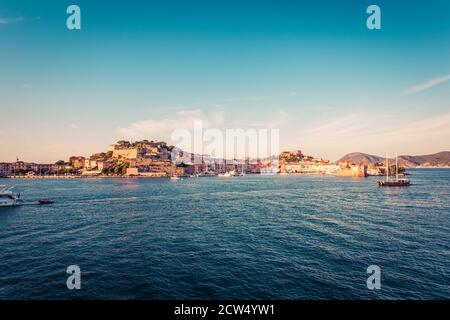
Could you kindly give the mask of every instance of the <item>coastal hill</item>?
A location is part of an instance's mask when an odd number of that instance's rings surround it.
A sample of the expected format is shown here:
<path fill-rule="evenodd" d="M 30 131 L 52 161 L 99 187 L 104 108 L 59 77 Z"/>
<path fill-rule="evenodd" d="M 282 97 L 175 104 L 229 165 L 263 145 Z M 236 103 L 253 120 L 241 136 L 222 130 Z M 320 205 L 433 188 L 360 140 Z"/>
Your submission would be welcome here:
<path fill-rule="evenodd" d="M 402 155 L 398 157 L 399 165 L 406 167 L 450 167 L 450 151 L 443 151 L 434 154 L 413 156 L 409 155 Z M 357 152 L 347 154 L 338 160 L 337 162 L 344 161 L 351 161 L 357 164 L 364 163 L 370 164 L 377 163 L 382 163 L 386 162 L 384 157 Z M 389 159 L 390 163 L 394 163 L 395 159 Z"/>
<path fill-rule="evenodd" d="M 377 163 L 383 163 L 385 159 L 381 157 L 375 155 L 365 154 L 367 153 L 353 152 L 355 153 L 350 153 L 345 155 L 338 160 L 337 163 L 340 162 L 347 161 L 351 161 L 356 164 L 364 163 L 371 164 L 379 162 Z"/>

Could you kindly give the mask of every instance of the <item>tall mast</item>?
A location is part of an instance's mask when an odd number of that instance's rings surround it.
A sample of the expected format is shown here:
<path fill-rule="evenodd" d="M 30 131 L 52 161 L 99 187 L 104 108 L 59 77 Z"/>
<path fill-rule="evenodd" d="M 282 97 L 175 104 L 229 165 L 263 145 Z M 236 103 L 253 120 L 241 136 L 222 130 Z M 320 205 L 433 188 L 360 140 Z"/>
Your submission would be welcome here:
<path fill-rule="evenodd" d="M 386 180 L 390 179 L 389 178 L 389 166 L 388 155 L 386 152 Z"/>
<path fill-rule="evenodd" d="M 396 152 L 396 179 L 398 182 L 398 156 Z"/>

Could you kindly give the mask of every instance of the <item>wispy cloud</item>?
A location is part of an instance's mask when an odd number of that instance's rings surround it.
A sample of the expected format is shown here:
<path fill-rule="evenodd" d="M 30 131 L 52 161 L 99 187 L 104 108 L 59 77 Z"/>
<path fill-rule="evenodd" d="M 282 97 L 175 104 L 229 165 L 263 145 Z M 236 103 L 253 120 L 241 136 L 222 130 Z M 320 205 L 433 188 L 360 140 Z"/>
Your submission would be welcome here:
<path fill-rule="evenodd" d="M 208 116 L 201 110 L 182 110 L 175 113 L 173 117 L 169 118 L 154 118 L 135 122 L 125 127 L 121 127 L 117 129 L 119 134 L 126 139 L 157 139 L 166 140 L 175 129 L 185 129 L 189 130 L 192 129 L 194 121 L 201 121 L 203 128 L 222 125 L 224 121 L 224 117 L 223 112 L 216 112 Z"/>
<path fill-rule="evenodd" d="M 19 16 L 20 17 L 0 17 L 0 25 L 3 25 L 16 23 L 20 22 L 24 20 L 23 17 Z"/>
<path fill-rule="evenodd" d="M 448 150 L 448 143 L 450 136 L 450 113 L 435 115 L 420 119 L 406 119 L 402 116 L 386 115 L 374 113 L 351 113 L 330 121 L 313 124 L 305 128 L 297 134 L 301 137 L 299 141 L 304 148 L 312 153 L 320 154 L 335 160 L 346 153 L 360 151 L 378 155 L 382 155 L 386 152 L 397 152 L 405 154 L 430 153 L 444 150 Z"/>
<path fill-rule="evenodd" d="M 422 83 L 418 84 L 407 89 L 403 92 L 403 95 L 408 95 L 417 93 L 431 88 L 447 81 L 450 80 L 450 74 L 447 74 L 447 75 L 435 78 Z"/>

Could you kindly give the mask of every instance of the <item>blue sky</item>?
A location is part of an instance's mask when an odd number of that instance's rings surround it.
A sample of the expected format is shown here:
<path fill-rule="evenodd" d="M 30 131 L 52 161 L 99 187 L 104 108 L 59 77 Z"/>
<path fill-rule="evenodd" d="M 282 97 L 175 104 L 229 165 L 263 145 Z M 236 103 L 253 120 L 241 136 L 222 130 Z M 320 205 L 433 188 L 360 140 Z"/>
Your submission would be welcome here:
<path fill-rule="evenodd" d="M 404 154 L 425 154 L 450 149 L 450 1 L 141 1 L 44 1 L 0 0 L 0 109 L 3 121 L 0 127 L 0 161 L 12 161 L 17 156 L 27 161 L 51 162 L 75 154 L 87 155 L 105 149 L 107 145 L 120 138 L 137 139 L 142 137 L 169 140 L 171 130 L 189 125 L 189 121 L 198 117 L 210 126 L 221 128 L 275 127 L 280 129 L 282 149 L 301 148 L 307 153 L 335 160 L 345 153 L 359 151 L 382 155 L 386 152 Z M 82 30 L 70 31 L 66 28 L 66 7 L 71 4 L 80 5 L 82 17 Z M 381 7 L 382 30 L 368 30 L 366 9 L 372 3 Z"/>

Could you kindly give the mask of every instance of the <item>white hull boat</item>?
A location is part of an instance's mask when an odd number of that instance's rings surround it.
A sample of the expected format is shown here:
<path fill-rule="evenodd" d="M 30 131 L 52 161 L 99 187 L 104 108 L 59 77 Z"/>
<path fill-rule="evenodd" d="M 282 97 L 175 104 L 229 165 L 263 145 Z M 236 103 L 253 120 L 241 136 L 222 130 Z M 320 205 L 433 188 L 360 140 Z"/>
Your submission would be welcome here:
<path fill-rule="evenodd" d="M 0 186 L 0 207 L 10 207 L 17 206 L 21 204 L 20 194 L 12 192 L 12 188 L 8 188 L 4 186 Z"/>

